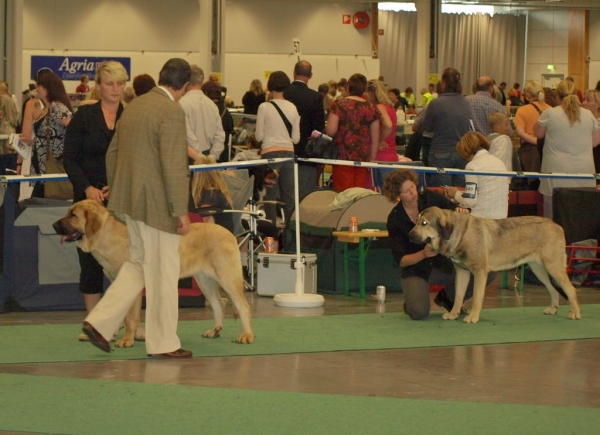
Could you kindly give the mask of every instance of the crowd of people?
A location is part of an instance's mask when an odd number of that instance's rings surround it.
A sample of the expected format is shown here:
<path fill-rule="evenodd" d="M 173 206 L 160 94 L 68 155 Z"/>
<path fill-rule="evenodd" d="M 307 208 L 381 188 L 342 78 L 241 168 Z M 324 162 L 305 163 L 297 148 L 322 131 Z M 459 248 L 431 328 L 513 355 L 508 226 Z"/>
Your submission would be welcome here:
<path fill-rule="evenodd" d="M 89 76 L 82 76 L 77 91 L 87 96 L 74 112 L 62 80 L 47 67 L 35 73 L 35 95 L 24 104 L 20 123 L 17 107 L 4 82 L 0 82 L 0 123 L 3 132 L 21 130 L 21 140 L 32 147 L 29 174 L 44 174 L 49 157 L 62 162 L 73 186 L 74 201 L 91 200 L 107 206 L 126 222 L 130 235 L 130 260 L 103 297 L 103 270 L 91 255 L 78 250 L 81 269 L 80 288 L 88 314 L 80 337 L 107 351 L 109 340 L 139 289 L 145 286 L 148 295 L 146 343 L 148 354 L 171 358 L 189 358 L 192 353 L 182 349 L 176 333 L 177 316 L 178 240 L 190 230 L 188 212 L 210 207 L 228 210 L 233 206 L 230 193 L 219 170 L 199 171 L 190 182 L 188 164 L 206 164 L 231 160 L 230 138 L 237 129 L 249 130 L 248 149 L 232 160 L 249 160 L 307 157 L 307 143 L 314 129 L 332 137 L 341 159 L 356 162 L 393 162 L 403 158 L 397 154 L 396 128 L 404 123 L 406 114 L 417 114 L 413 129 L 417 152 L 408 145 L 411 158 L 432 167 L 465 169 L 480 173 L 512 171 L 595 173 L 599 172 L 600 114 L 600 89 L 578 92 L 571 78 L 563 79 L 554 90 L 544 89 L 539 81 L 527 81 L 522 92 L 517 82 L 508 91 L 505 81 L 497 86 L 492 78 L 482 75 L 473 86 L 473 93 L 465 98 L 459 70 L 451 67 L 444 69 L 440 82 L 420 90 L 420 101 L 410 86 L 401 91 L 386 85 L 383 77 L 370 80 L 361 74 L 319 85 L 318 91 L 309 88 L 313 66 L 307 61 L 296 62 L 291 79 L 285 71 L 271 72 L 266 87 L 256 78 L 242 98 L 244 116 L 236 126 L 227 108 L 227 91 L 214 73 L 205 81 L 204 70 L 181 59 L 170 59 L 162 68 L 157 85 L 150 74 L 138 74 L 128 88 L 129 75 L 121 63 L 110 61 L 100 64 L 91 90 Z M 359 165 L 333 165 L 332 187 L 340 192 L 353 187 L 379 189 L 395 206 L 388 219 L 391 248 L 402 274 L 405 310 L 414 320 L 429 315 L 429 284 L 445 285 L 434 301 L 450 311 L 454 301 L 453 267 L 425 246 L 413 243 L 407 237 L 420 211 L 432 205 L 495 220 L 508 217 L 508 176 L 429 174 L 428 186 L 443 186 L 443 194 L 418 190 L 418 175 L 412 170 L 369 169 Z M 269 163 L 278 173 L 277 181 L 266 191 L 266 200 L 281 201 L 288 220 L 296 203 L 293 161 Z M 544 198 L 544 215 L 552 217 L 552 191 L 558 187 L 595 186 L 594 180 L 543 179 L 530 181 L 529 188 L 539 189 Z M 309 162 L 299 162 L 299 201 L 319 185 L 319 167 Z M 510 116 L 512 106 L 518 106 L 514 118 L 514 136 L 520 141 L 518 160 L 514 160 Z M 233 231 L 231 214 L 223 214 L 215 222 Z M 36 182 L 31 196 L 45 197 L 45 182 Z M 277 223 L 276 204 L 266 207 L 267 218 Z M 21 173 L 23 158 L 15 155 L 16 173 Z M 13 153 L 4 145 L 3 154 Z"/>

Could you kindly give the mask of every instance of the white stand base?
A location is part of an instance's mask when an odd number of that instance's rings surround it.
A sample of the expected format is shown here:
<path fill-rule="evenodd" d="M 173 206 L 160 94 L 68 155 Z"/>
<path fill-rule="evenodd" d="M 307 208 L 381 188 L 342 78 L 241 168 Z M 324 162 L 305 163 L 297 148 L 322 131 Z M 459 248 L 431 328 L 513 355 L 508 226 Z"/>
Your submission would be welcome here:
<path fill-rule="evenodd" d="M 276 294 L 273 298 L 275 305 L 282 307 L 291 308 L 308 308 L 321 307 L 324 303 L 324 298 L 322 295 L 314 294 L 302 294 L 298 295 L 295 293 Z"/>

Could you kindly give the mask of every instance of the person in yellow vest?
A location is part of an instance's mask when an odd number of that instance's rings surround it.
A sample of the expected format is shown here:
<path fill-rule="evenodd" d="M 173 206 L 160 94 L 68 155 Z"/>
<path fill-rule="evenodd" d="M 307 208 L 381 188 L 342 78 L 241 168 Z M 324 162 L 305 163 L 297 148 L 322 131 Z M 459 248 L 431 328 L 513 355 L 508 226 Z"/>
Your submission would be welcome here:
<path fill-rule="evenodd" d="M 427 88 L 421 88 L 420 92 L 422 96 L 419 105 L 423 107 L 428 105 L 434 98 L 432 94 L 429 92 Z"/>
<path fill-rule="evenodd" d="M 407 87 L 404 92 L 400 94 L 401 97 L 405 99 L 410 107 L 414 108 L 416 101 L 416 99 L 412 88 L 411 87 Z"/>

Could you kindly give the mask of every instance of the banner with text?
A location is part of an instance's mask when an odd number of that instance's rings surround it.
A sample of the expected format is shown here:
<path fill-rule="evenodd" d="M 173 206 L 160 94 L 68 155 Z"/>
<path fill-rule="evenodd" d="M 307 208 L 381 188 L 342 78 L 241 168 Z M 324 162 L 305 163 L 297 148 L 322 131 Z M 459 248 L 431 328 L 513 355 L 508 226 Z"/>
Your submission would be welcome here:
<path fill-rule="evenodd" d="M 64 56 L 31 56 L 31 67 L 30 76 L 34 81 L 36 72 L 43 67 L 49 68 L 63 80 L 80 80 L 82 74 L 87 74 L 92 82 L 95 80 L 95 74 L 98 67 L 101 63 L 108 60 L 112 60 L 120 62 L 125 68 L 130 78 L 131 76 L 131 58 L 121 57 L 86 57 Z"/>

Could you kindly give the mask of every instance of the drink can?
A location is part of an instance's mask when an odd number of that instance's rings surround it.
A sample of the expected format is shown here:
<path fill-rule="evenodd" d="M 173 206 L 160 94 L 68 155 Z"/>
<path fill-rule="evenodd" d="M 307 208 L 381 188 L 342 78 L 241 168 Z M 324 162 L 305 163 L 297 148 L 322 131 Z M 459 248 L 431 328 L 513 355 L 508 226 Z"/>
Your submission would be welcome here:
<path fill-rule="evenodd" d="M 376 291 L 377 299 L 379 303 L 383 303 L 385 302 L 386 292 L 386 287 L 382 285 L 378 286 L 377 285 Z"/>
<path fill-rule="evenodd" d="M 349 221 L 349 225 L 348 230 L 351 232 L 357 232 L 358 230 L 358 219 L 355 217 L 351 217 Z"/>
<path fill-rule="evenodd" d="M 275 251 L 275 239 L 272 237 L 267 237 L 265 240 L 264 247 L 265 245 L 265 252 L 270 253 L 274 253 Z"/>

